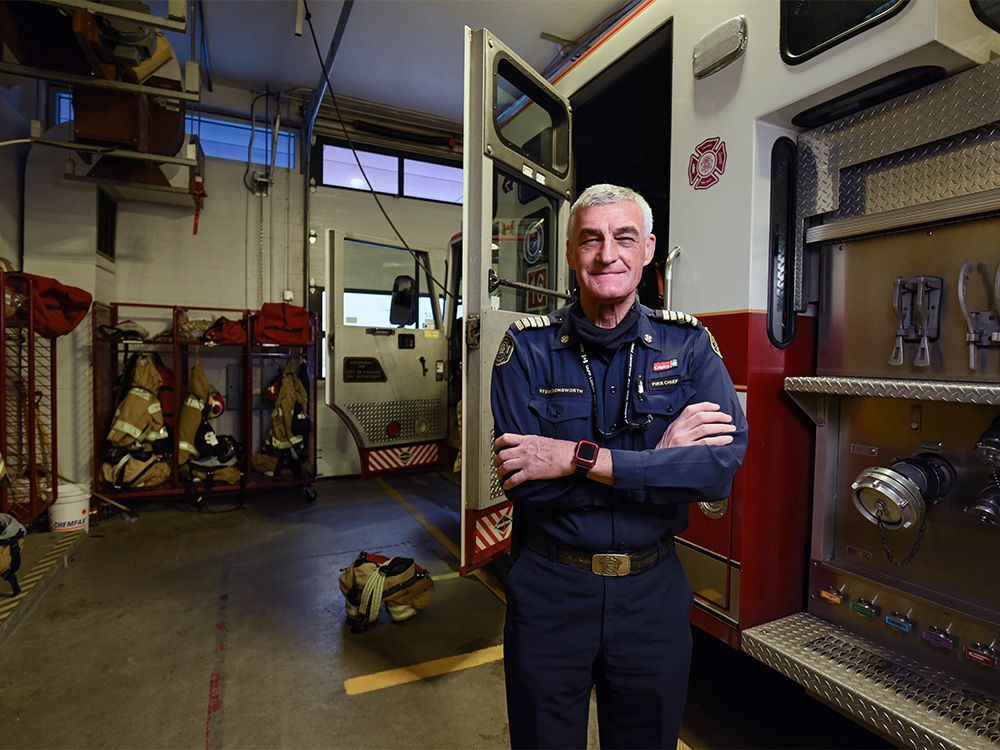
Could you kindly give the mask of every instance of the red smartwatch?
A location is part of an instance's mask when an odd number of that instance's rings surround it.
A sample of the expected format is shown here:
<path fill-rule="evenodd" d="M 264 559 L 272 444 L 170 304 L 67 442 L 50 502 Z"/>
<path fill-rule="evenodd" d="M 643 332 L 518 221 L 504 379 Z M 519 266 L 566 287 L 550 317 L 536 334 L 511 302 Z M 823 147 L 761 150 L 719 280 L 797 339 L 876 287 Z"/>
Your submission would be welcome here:
<path fill-rule="evenodd" d="M 580 440 L 577 444 L 574 456 L 575 470 L 576 474 L 585 476 L 596 464 L 598 455 L 600 448 L 596 443 L 585 440 Z"/>

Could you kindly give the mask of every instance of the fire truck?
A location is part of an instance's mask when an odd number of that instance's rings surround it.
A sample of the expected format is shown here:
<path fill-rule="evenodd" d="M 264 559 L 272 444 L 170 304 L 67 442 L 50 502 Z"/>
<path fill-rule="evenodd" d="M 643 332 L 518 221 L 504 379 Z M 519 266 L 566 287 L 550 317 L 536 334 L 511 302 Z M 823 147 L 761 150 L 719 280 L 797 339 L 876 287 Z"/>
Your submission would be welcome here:
<path fill-rule="evenodd" d="M 717 338 L 750 425 L 749 449 L 729 495 L 690 507 L 690 524 L 675 545 L 695 592 L 692 623 L 766 664 L 899 745 L 967 748 L 1000 746 L 1000 524 L 1000 63 L 1000 7 L 991 0 L 881 0 L 835 3 L 817 0 L 679 2 L 645 0 L 553 73 L 539 75 L 490 31 L 466 29 L 465 184 L 461 269 L 462 333 L 462 565 L 468 573 L 508 548 L 513 514 L 491 465 L 490 370 L 501 336 L 512 322 L 553 311 L 573 285 L 563 253 L 569 204 L 581 188 L 599 181 L 623 184 L 643 192 L 653 207 L 658 250 L 638 290 L 643 303 L 695 314 Z"/>

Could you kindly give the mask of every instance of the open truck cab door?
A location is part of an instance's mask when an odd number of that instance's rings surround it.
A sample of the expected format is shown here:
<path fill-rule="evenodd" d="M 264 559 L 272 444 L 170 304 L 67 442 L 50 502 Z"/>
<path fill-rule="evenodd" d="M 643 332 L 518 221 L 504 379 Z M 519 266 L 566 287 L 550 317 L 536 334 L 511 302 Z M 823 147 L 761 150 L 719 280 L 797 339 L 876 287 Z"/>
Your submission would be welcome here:
<path fill-rule="evenodd" d="M 439 463 L 447 434 L 447 340 L 442 325 L 437 288 L 430 272 L 431 253 L 421 249 L 400 247 L 392 243 L 330 229 L 328 233 L 329 255 L 326 401 L 348 426 L 358 448 L 362 476 L 375 476 Z"/>
<path fill-rule="evenodd" d="M 529 315 L 545 315 L 563 304 L 557 297 L 503 283 L 512 282 L 550 289 L 566 289 L 565 232 L 573 181 L 570 102 L 487 30 L 466 30 L 465 64 L 464 191 L 462 267 L 464 271 L 463 315 L 462 486 L 461 572 L 473 570 L 509 548 L 512 513 L 492 464 L 493 422 L 490 403 L 491 370 L 500 340 L 510 324 Z"/>

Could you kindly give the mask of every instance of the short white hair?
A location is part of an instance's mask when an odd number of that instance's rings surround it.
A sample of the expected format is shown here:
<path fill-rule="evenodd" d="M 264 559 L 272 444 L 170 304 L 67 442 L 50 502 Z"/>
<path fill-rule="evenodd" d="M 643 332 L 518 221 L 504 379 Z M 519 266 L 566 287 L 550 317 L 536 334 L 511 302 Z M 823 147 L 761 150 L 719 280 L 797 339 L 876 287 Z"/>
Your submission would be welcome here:
<path fill-rule="evenodd" d="M 626 187 L 603 183 L 590 186 L 581 193 L 570 209 L 569 224 L 572 231 L 577 211 L 581 208 L 627 201 L 632 202 L 638 206 L 642 214 L 643 220 L 643 232 L 645 236 L 651 235 L 653 228 L 653 220 L 651 208 L 646 200 L 638 192 Z"/>

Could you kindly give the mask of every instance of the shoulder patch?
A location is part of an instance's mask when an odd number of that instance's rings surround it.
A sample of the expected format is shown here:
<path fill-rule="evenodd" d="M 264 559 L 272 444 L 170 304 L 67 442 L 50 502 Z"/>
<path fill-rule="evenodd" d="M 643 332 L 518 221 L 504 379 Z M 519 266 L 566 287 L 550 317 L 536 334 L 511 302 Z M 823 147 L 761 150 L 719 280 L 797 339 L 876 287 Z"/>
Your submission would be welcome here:
<path fill-rule="evenodd" d="M 508 331 L 504 336 L 500 343 L 494 364 L 495 368 L 506 364 L 511 359 L 515 348 L 514 339 Z"/>
<path fill-rule="evenodd" d="M 530 315 L 516 320 L 513 324 L 517 331 L 522 331 L 528 328 L 541 328 L 556 324 L 548 315 Z"/>
<path fill-rule="evenodd" d="M 714 351 L 721 359 L 723 356 L 720 349 L 714 336 L 709 329 L 705 326 L 705 330 L 709 337 L 711 346 Z"/>
<path fill-rule="evenodd" d="M 671 310 L 652 310 L 649 314 L 650 318 L 666 322 L 680 324 L 684 324 L 696 327 L 700 326 L 700 321 L 695 317 L 689 314 L 683 312 Z"/>

